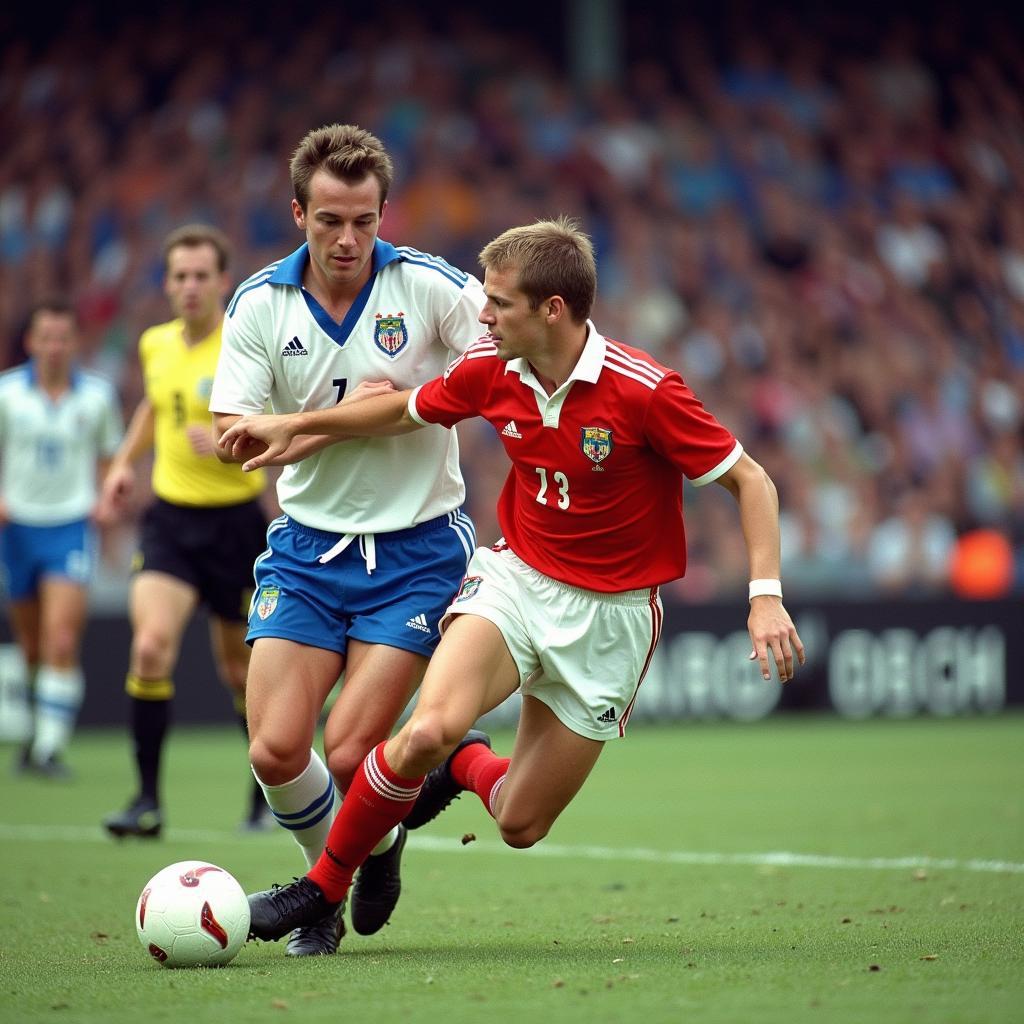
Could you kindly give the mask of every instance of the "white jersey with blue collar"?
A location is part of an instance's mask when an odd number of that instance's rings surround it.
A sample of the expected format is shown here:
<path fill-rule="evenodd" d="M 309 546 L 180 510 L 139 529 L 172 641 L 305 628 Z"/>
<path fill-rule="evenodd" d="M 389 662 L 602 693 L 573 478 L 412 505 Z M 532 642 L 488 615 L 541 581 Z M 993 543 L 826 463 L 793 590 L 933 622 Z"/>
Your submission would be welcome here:
<path fill-rule="evenodd" d="M 112 384 L 92 372 L 76 369 L 72 374 L 70 388 L 55 401 L 39 386 L 32 361 L 0 374 L 0 491 L 11 521 L 30 526 L 52 526 L 87 518 L 97 499 L 97 461 L 112 458 L 123 436 L 120 403 Z"/>
<path fill-rule="evenodd" d="M 279 413 L 331 407 L 364 380 L 389 380 L 399 389 L 412 388 L 442 373 L 451 359 L 460 354 L 482 334 L 477 317 L 485 299 L 480 282 L 437 257 L 377 239 L 373 253 L 372 274 L 341 324 L 336 323 L 301 284 L 309 256 L 307 245 L 255 275 L 238 287 L 225 316 L 222 346 L 210 402 L 211 412 L 243 415 L 272 410 Z M 457 509 L 465 498 L 455 432 L 433 425 L 414 433 L 391 438 L 357 439 L 334 444 L 283 471 L 278 483 L 278 500 L 284 512 L 303 525 L 341 534 L 390 532 L 405 529 Z"/>

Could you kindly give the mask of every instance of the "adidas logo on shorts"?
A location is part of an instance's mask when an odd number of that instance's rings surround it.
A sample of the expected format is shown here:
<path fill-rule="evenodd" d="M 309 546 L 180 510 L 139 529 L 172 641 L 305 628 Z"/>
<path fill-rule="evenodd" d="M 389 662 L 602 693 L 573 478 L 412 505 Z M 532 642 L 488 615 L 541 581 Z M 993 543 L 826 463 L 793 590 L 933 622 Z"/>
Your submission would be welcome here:
<path fill-rule="evenodd" d="M 408 627 L 429 634 L 432 632 L 424 615 L 421 613 L 408 620 L 405 625 Z"/>
<path fill-rule="evenodd" d="M 616 722 L 617 717 L 616 712 L 614 707 L 608 707 L 610 708 L 598 717 L 598 721 L 608 723 Z"/>
<path fill-rule="evenodd" d="M 305 356 L 309 354 L 307 349 L 303 346 L 297 336 L 294 336 L 282 350 L 282 356 L 286 357 L 293 356 Z"/>

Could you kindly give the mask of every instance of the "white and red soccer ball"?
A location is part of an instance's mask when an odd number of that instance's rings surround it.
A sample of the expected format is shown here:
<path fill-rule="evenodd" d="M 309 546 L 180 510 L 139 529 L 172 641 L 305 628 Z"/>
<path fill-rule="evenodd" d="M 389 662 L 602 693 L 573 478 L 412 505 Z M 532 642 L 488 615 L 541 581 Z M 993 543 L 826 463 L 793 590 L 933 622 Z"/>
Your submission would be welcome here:
<path fill-rule="evenodd" d="M 137 903 L 135 921 L 140 942 L 150 955 L 165 967 L 222 966 L 232 960 L 249 936 L 250 914 L 247 898 L 241 886 L 229 872 L 215 865 L 201 861 L 183 861 L 163 868 L 144 887 Z"/>

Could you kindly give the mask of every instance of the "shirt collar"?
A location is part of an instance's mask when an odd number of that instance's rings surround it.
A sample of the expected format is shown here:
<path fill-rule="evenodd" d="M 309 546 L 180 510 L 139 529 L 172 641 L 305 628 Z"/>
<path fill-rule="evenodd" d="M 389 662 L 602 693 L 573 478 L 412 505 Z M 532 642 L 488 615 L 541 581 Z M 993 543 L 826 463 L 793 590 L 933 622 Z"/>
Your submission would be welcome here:
<path fill-rule="evenodd" d="M 269 279 L 270 284 L 285 285 L 301 288 L 303 275 L 309 260 L 308 243 L 304 243 L 289 256 L 281 260 Z M 378 273 L 384 266 L 401 258 L 397 250 L 392 244 L 379 238 L 375 240 L 371 261 L 372 275 Z"/>
<path fill-rule="evenodd" d="M 592 321 L 587 320 L 587 339 L 583 350 L 566 383 L 575 380 L 582 380 L 594 384 L 599 378 L 604 361 L 607 340 L 597 330 Z M 505 373 L 516 372 L 524 380 L 536 381 L 536 377 L 527 359 L 520 357 L 509 361 L 505 367 Z"/>
<path fill-rule="evenodd" d="M 32 358 L 28 360 L 27 367 L 28 381 L 30 386 L 34 388 L 39 387 L 39 382 L 36 359 Z M 82 370 L 76 365 L 72 365 L 69 374 L 69 389 L 74 389 L 80 385 L 82 381 Z"/>

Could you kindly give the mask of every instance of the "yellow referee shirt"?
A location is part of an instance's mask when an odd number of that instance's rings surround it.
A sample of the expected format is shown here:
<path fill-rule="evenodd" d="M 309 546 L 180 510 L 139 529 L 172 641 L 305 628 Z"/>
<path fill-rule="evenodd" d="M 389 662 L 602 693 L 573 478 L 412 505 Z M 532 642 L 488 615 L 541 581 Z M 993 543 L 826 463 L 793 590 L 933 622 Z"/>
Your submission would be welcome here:
<path fill-rule="evenodd" d="M 139 351 L 146 395 L 155 412 L 154 457 L 152 484 L 154 492 L 159 498 L 177 505 L 211 507 L 236 505 L 257 498 L 266 483 L 264 472 L 243 473 L 240 465 L 221 463 L 214 454 L 199 456 L 194 451 L 185 430 L 192 425 L 212 430 L 209 400 L 221 344 L 221 325 L 197 344 L 190 346 L 185 343 L 183 321 L 178 319 L 147 329 L 140 338 Z"/>

